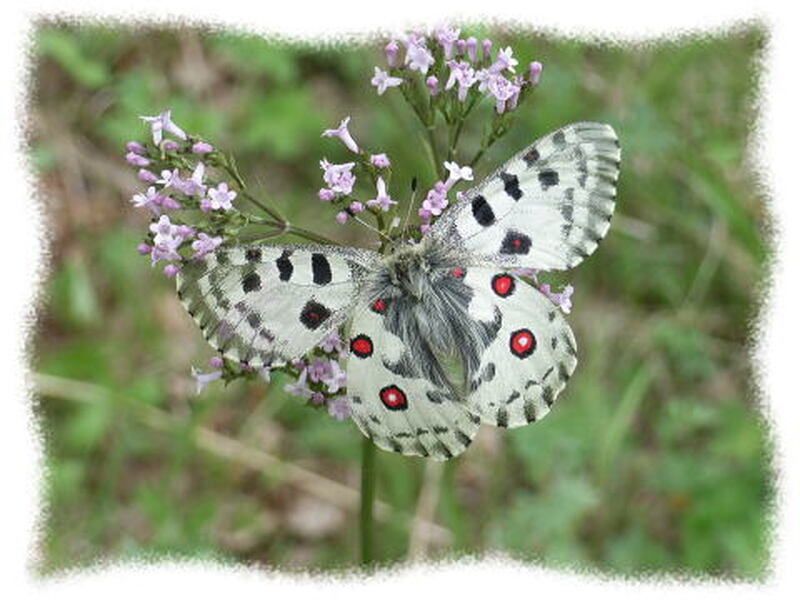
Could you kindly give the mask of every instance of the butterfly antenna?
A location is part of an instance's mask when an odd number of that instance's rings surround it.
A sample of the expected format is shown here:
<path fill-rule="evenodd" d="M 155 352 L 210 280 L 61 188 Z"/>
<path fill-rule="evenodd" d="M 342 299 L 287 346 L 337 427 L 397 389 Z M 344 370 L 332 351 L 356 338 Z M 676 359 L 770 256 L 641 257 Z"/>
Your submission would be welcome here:
<path fill-rule="evenodd" d="M 416 196 L 417 182 L 417 178 L 413 176 L 411 183 L 411 190 L 412 192 L 406 216 L 401 231 L 401 236 L 405 235 L 405 232 L 409 222 L 410 218 L 415 202 Z"/>
<path fill-rule="evenodd" d="M 354 214 L 350 215 L 355 221 L 364 226 L 370 230 L 376 233 L 383 238 L 389 242 L 393 244 L 394 240 L 384 233 L 377 228 L 362 219 L 358 216 Z"/>

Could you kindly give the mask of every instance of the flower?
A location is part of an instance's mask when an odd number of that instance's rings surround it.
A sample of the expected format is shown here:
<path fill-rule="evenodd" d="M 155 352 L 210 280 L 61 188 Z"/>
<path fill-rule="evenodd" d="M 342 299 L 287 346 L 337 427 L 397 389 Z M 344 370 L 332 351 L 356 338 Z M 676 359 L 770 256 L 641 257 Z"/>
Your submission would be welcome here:
<path fill-rule="evenodd" d="M 393 67 L 397 66 L 397 55 L 399 51 L 399 45 L 395 40 L 391 40 L 386 46 L 385 49 L 386 57 L 388 66 Z"/>
<path fill-rule="evenodd" d="M 342 225 L 346 223 L 350 215 L 345 211 L 341 211 L 336 214 L 335 219 L 338 223 Z"/>
<path fill-rule="evenodd" d="M 179 149 L 180 147 L 178 143 L 172 140 L 165 140 L 162 145 L 162 148 L 166 151 L 175 151 Z"/>
<path fill-rule="evenodd" d="M 405 62 L 411 70 L 417 70 L 426 75 L 429 68 L 434 62 L 433 56 L 426 46 L 424 37 L 414 34 L 409 34 L 406 39 L 407 49 L 405 58 Z"/>
<path fill-rule="evenodd" d="M 398 204 L 386 193 L 386 185 L 382 176 L 379 176 L 377 182 L 377 194 L 376 198 L 367 201 L 367 205 L 371 207 L 380 207 L 383 212 L 387 212 L 393 204 Z"/>
<path fill-rule="evenodd" d="M 431 75 L 426 80 L 426 86 L 428 87 L 429 91 L 432 96 L 436 96 L 438 93 L 438 80 L 435 76 Z"/>
<path fill-rule="evenodd" d="M 331 377 L 332 373 L 330 361 L 317 358 L 308 366 L 308 376 L 312 382 L 319 382 Z"/>
<path fill-rule="evenodd" d="M 491 40 L 484 39 L 482 43 L 483 59 L 484 61 L 489 62 L 491 59 L 490 53 L 491 55 L 492 44 Z"/>
<path fill-rule="evenodd" d="M 137 251 L 139 254 L 144 255 L 150 254 L 152 247 L 148 244 L 144 243 L 140 243 L 137 247 Z"/>
<path fill-rule="evenodd" d="M 145 167 L 149 165 L 151 161 L 148 159 L 132 151 L 126 154 L 125 158 L 127 163 L 133 166 L 140 167 Z"/>
<path fill-rule="evenodd" d="M 321 380 L 327 387 L 328 393 L 336 393 L 346 385 L 347 375 L 336 360 L 330 360 L 330 374 Z"/>
<path fill-rule="evenodd" d="M 139 170 L 137 175 L 140 180 L 149 183 L 155 183 L 159 181 L 158 176 L 150 170 L 143 168 Z"/>
<path fill-rule="evenodd" d="M 478 45 L 476 37 L 469 37 L 466 41 L 466 49 L 467 55 L 470 61 L 476 62 L 477 58 L 477 47 Z"/>
<path fill-rule="evenodd" d="M 542 64 L 537 61 L 532 61 L 529 66 L 529 80 L 532 85 L 537 85 L 539 81 L 543 68 Z"/>
<path fill-rule="evenodd" d="M 559 307 L 563 312 L 568 314 L 571 310 L 572 306 L 571 297 L 574 291 L 574 289 L 572 285 L 565 286 L 560 293 L 553 293 L 549 284 L 543 284 L 539 286 L 539 290 Z"/>
<path fill-rule="evenodd" d="M 460 29 L 453 28 L 443 25 L 436 29 L 433 35 L 442 47 L 444 52 L 445 59 L 450 60 L 453 56 L 453 45 L 458 39 L 460 33 Z"/>
<path fill-rule="evenodd" d="M 349 398 L 343 395 L 339 395 L 329 400 L 327 404 L 328 412 L 335 419 L 342 421 L 351 417 L 352 410 Z"/>
<path fill-rule="evenodd" d="M 320 166 L 324 171 L 323 179 L 334 192 L 342 194 L 350 194 L 357 178 L 350 171 L 356 165 L 353 162 L 341 164 L 332 164 L 324 159 L 320 162 Z"/>
<path fill-rule="evenodd" d="M 203 183 L 203 180 L 205 172 L 205 163 L 199 162 L 196 166 L 192 174 L 188 180 L 182 180 L 176 185 L 184 194 L 189 195 L 203 196 L 206 191 L 206 187 Z"/>
<path fill-rule="evenodd" d="M 228 189 L 227 183 L 221 181 L 216 188 L 212 188 L 208 190 L 208 197 L 202 199 L 200 205 L 202 211 L 207 212 L 210 210 L 222 210 L 227 211 L 233 208 L 232 202 L 237 196 L 236 192 Z"/>
<path fill-rule="evenodd" d="M 200 232 L 197 239 L 190 245 L 195 252 L 192 256 L 192 258 L 199 259 L 216 249 L 222 242 L 222 237 L 217 236 L 213 237 L 203 232 Z"/>
<path fill-rule="evenodd" d="M 126 145 L 126 149 L 131 152 L 138 154 L 146 154 L 147 150 L 142 144 L 136 141 L 129 141 Z"/>
<path fill-rule="evenodd" d="M 490 92 L 496 99 L 496 110 L 498 114 L 502 114 L 506 108 L 506 101 L 513 97 L 514 95 L 519 93 L 520 89 L 517 85 L 511 82 L 504 77 L 499 75 L 489 76 L 487 82 L 487 86 Z"/>
<path fill-rule="evenodd" d="M 321 188 L 318 193 L 319 199 L 326 202 L 330 202 L 335 198 L 336 194 L 333 190 L 326 188 Z"/>
<path fill-rule="evenodd" d="M 382 95 L 389 87 L 395 87 L 400 85 L 403 83 L 403 79 L 399 77 L 390 76 L 388 72 L 381 70 L 377 65 L 374 69 L 374 75 L 371 80 L 371 84 L 376 86 L 378 95 Z"/>
<path fill-rule="evenodd" d="M 158 115 L 150 117 L 148 116 L 140 116 L 141 119 L 150 124 L 153 141 L 157 146 L 161 143 L 163 132 L 166 131 L 183 140 L 187 138 L 186 133 L 171 120 L 171 110 L 168 110 Z"/>
<path fill-rule="evenodd" d="M 286 392 L 294 396 L 309 398 L 312 392 L 308 387 L 306 383 L 308 375 L 308 371 L 307 368 L 303 368 L 298 377 L 297 382 L 285 384 L 284 389 Z"/>
<path fill-rule="evenodd" d="M 489 71 L 493 73 L 500 73 L 505 70 L 509 70 L 511 73 L 515 71 L 514 67 L 518 64 L 518 61 L 512 57 L 513 51 L 510 46 L 498 52 L 496 61 L 489 67 Z"/>
<path fill-rule="evenodd" d="M 352 137 L 348 129 L 348 125 L 351 118 L 352 117 L 348 116 L 343 120 L 341 121 L 338 128 L 325 130 L 322 134 L 323 137 L 338 137 L 353 153 L 359 153 L 359 148 L 355 141 Z"/>
<path fill-rule="evenodd" d="M 192 144 L 191 152 L 195 154 L 206 154 L 214 151 L 214 147 L 210 144 L 206 142 L 200 141 Z"/>
<path fill-rule="evenodd" d="M 370 163 L 374 166 L 378 168 L 387 168 L 391 166 L 391 162 L 385 153 L 379 154 L 374 154 L 370 156 Z"/>
<path fill-rule="evenodd" d="M 428 220 L 433 216 L 439 216 L 448 205 L 447 194 L 447 190 L 442 182 L 437 182 L 434 187 L 428 193 L 425 200 L 422 203 L 419 213 L 420 217 L 424 220 Z"/>
<path fill-rule="evenodd" d="M 461 167 L 454 162 L 446 162 L 443 163 L 449 174 L 447 181 L 443 184 L 446 191 L 451 189 L 454 184 L 461 180 L 469 181 L 473 181 L 473 172 L 471 167 L 467 166 Z"/>
<path fill-rule="evenodd" d="M 196 394 L 199 395 L 209 383 L 221 378 L 224 373 L 220 370 L 207 373 L 203 373 L 199 371 L 192 365 L 191 370 L 192 377 L 196 380 Z"/>
<path fill-rule="evenodd" d="M 170 218 L 166 215 L 161 215 L 159 221 L 150 225 L 150 231 L 154 233 L 153 246 L 151 252 L 151 260 L 153 265 L 162 260 L 180 260 L 181 257 L 176 250 L 185 239 L 179 227 L 171 223 Z"/>
<path fill-rule="evenodd" d="M 161 179 L 159 179 L 155 182 L 162 185 L 164 190 L 165 189 L 172 187 L 176 189 L 181 190 L 184 184 L 184 180 L 180 176 L 179 170 L 176 167 L 173 171 L 165 170 L 161 171 Z"/>
<path fill-rule="evenodd" d="M 354 201 L 349 205 L 348 209 L 352 215 L 354 215 L 365 211 L 364 205 L 358 201 Z"/>
<path fill-rule="evenodd" d="M 337 330 L 333 330 L 319 343 L 318 347 L 328 354 L 335 352 L 339 352 L 342 348 L 342 340 Z"/>
<path fill-rule="evenodd" d="M 174 278 L 180 270 L 175 264 L 169 264 L 165 266 L 163 271 L 165 276 L 169 278 Z"/>
<path fill-rule="evenodd" d="M 155 187 L 150 186 L 145 193 L 137 193 L 130 199 L 133 205 L 138 208 L 149 208 L 155 215 L 159 214 L 163 196 L 156 191 Z"/>
<path fill-rule="evenodd" d="M 450 61 L 447 63 L 451 70 L 450 75 L 444 89 L 451 89 L 458 82 L 459 88 L 458 97 L 460 101 L 464 101 L 467 95 L 469 89 L 477 80 L 474 70 L 467 61 Z"/>

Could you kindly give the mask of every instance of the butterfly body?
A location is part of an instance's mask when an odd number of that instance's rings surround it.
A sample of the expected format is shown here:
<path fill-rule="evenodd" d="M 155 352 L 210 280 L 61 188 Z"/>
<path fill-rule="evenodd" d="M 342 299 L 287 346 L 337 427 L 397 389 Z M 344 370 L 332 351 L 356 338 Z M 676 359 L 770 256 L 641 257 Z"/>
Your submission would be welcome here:
<path fill-rule="evenodd" d="M 482 422 L 512 428 L 544 418 L 577 365 L 577 346 L 572 332 L 555 303 L 512 271 L 518 268 L 553 270 L 572 268 L 594 251 L 608 229 L 615 202 L 620 153 L 614 129 L 604 124 L 585 122 L 568 125 L 533 143 L 449 208 L 418 243 L 400 243 L 385 255 L 363 249 L 319 246 L 231 247 L 187 264 L 178 278 L 178 295 L 211 344 L 227 357 L 254 366 L 277 365 L 302 356 L 330 332 L 342 328 L 350 339 L 346 384 L 357 426 L 381 448 L 407 454 L 446 459 L 464 452 Z"/>

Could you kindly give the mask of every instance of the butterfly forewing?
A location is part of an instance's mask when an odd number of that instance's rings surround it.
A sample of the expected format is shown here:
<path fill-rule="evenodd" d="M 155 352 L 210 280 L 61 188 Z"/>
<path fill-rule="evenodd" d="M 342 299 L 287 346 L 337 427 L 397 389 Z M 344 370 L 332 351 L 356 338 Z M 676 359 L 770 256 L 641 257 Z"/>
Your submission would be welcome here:
<path fill-rule="evenodd" d="M 403 360 L 410 349 L 401 339 L 388 331 L 383 322 L 382 310 L 380 306 L 361 309 L 353 320 L 350 333 L 350 356 L 348 362 L 348 387 L 354 419 L 361 430 L 381 448 L 409 455 L 429 457 L 441 460 L 452 458 L 465 450 L 476 434 L 480 420 L 467 411 L 463 403 L 456 400 L 449 390 L 437 386 L 425 378 L 414 362 L 416 358 Z"/>
<path fill-rule="evenodd" d="M 378 255 L 366 250 L 291 246 L 239 246 L 219 250 L 203 258 L 189 261 L 178 275 L 177 286 L 179 297 L 211 345 L 227 358 L 257 367 L 280 364 L 301 356 L 348 318 L 367 265 L 374 263 Z"/>
<path fill-rule="evenodd" d="M 608 230 L 615 205 L 620 149 L 615 132 L 609 125 L 590 122 L 579 122 L 564 127 L 536 141 L 476 187 L 466 192 L 464 199 L 434 225 L 431 232 L 445 243 L 457 245 L 473 258 L 505 266 L 531 267 L 546 270 L 571 268 L 593 252 Z"/>

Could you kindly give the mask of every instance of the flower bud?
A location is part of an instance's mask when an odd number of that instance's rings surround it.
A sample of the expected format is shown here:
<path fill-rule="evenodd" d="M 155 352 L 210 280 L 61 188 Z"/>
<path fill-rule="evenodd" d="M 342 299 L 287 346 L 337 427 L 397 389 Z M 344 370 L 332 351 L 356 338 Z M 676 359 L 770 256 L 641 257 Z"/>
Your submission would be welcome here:
<path fill-rule="evenodd" d="M 483 60 L 487 62 L 491 62 L 491 55 L 492 43 L 490 39 L 486 39 L 482 41 L 483 56 Z"/>
<path fill-rule="evenodd" d="M 214 151 L 214 147 L 209 143 L 200 141 L 193 144 L 191 149 L 192 153 L 197 154 L 205 154 Z"/>
<path fill-rule="evenodd" d="M 477 47 L 478 43 L 476 37 L 471 37 L 466 40 L 466 51 L 470 61 L 475 62 L 477 58 Z"/>
<path fill-rule="evenodd" d="M 529 79 L 532 85 L 537 85 L 539 81 L 543 67 L 541 63 L 536 61 L 530 63 L 529 70 Z"/>
<path fill-rule="evenodd" d="M 391 40 L 386 46 L 385 48 L 387 63 L 391 67 L 397 67 L 397 57 L 399 50 L 399 46 L 395 40 Z"/>
<path fill-rule="evenodd" d="M 129 141 L 126 145 L 126 149 L 130 152 L 142 155 L 146 154 L 147 152 L 146 148 L 140 143 L 136 141 Z"/>
<path fill-rule="evenodd" d="M 431 75 L 426 80 L 426 84 L 432 96 L 436 96 L 438 93 L 438 80 L 435 76 Z"/>
<path fill-rule="evenodd" d="M 170 278 L 174 278 L 180 270 L 175 264 L 169 264 L 164 267 L 164 275 Z"/>
<path fill-rule="evenodd" d="M 155 183 L 159 181 L 159 179 L 157 175 L 147 169 L 142 168 L 138 172 L 138 178 L 142 181 L 149 183 Z"/>
<path fill-rule="evenodd" d="M 179 149 L 179 144 L 173 140 L 165 140 L 162 145 L 163 149 L 166 151 L 175 151 Z"/>
<path fill-rule="evenodd" d="M 128 163 L 133 166 L 142 167 L 148 166 L 151 163 L 148 159 L 135 153 L 131 151 L 126 154 L 125 158 Z"/>

